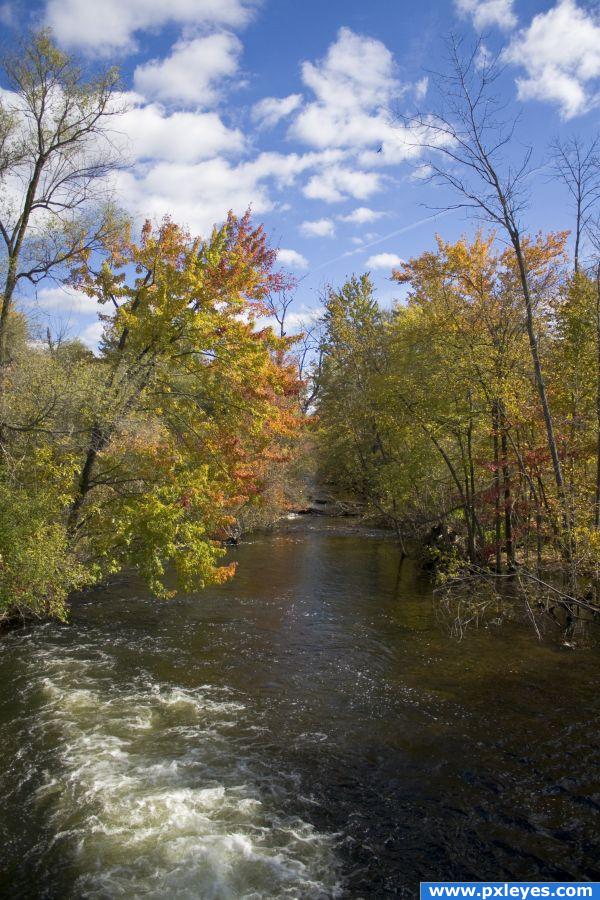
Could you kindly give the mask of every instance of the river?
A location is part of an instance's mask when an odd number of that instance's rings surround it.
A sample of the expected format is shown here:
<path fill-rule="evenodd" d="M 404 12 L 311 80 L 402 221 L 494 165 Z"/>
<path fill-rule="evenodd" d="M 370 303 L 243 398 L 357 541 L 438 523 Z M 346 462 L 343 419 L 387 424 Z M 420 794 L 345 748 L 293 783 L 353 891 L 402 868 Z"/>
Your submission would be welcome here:
<path fill-rule="evenodd" d="M 1 758 L 0 896 L 10 898 L 199 898 L 203 900 L 415 897 L 420 879 L 599 879 L 598 793 L 598 649 L 591 642 L 572 652 L 550 636 L 540 643 L 526 620 L 467 629 L 461 641 L 450 637 L 426 579 L 408 559 L 401 564 L 395 543 L 377 531 L 358 533 L 340 520 L 300 519 L 272 532 L 253 535 L 230 552 L 240 568 L 230 584 L 166 603 L 151 599 L 133 576 L 124 577 L 75 601 L 69 625 L 51 624 L 11 632 L 0 639 Z"/>

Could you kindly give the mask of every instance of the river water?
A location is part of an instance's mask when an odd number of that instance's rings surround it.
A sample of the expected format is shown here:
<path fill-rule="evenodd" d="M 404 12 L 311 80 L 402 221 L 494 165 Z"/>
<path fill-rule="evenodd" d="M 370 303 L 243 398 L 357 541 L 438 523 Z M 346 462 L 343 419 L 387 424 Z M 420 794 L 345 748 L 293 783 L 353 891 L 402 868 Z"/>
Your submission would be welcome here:
<path fill-rule="evenodd" d="M 231 551 L 240 568 L 230 584 L 166 604 L 152 599 L 132 576 L 75 601 L 71 622 L 15 631 L 0 639 L 1 758 L 0 896 L 10 898 L 199 898 L 203 900 L 415 897 L 420 879 L 598 879 L 598 770 L 599 652 L 591 641 L 572 652 L 550 633 L 541 643 L 527 622 L 514 621 L 467 630 L 460 642 L 450 636 L 427 581 L 384 534 L 354 531 L 339 521 L 302 519 L 271 533 L 256 535 Z"/>

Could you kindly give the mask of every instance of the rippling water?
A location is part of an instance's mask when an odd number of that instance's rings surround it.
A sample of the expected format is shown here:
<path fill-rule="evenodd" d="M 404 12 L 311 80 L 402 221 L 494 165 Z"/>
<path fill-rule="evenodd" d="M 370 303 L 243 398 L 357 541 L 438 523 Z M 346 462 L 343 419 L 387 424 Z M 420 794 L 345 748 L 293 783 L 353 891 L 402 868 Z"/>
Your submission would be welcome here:
<path fill-rule="evenodd" d="M 572 653 L 549 633 L 541 644 L 527 624 L 516 622 L 467 632 L 461 643 L 450 639 L 437 614 L 428 584 L 407 561 L 400 565 L 395 544 L 376 532 L 357 535 L 338 522 L 299 522 L 253 539 L 231 552 L 239 561 L 239 576 L 226 586 L 167 604 L 149 599 L 133 577 L 77 601 L 68 627 L 54 624 L 12 633 L 0 640 L 1 759 L 0 896 L 30 898 L 309 898 L 415 896 L 420 878 L 559 879 L 598 878 L 598 649 L 591 643 Z"/>

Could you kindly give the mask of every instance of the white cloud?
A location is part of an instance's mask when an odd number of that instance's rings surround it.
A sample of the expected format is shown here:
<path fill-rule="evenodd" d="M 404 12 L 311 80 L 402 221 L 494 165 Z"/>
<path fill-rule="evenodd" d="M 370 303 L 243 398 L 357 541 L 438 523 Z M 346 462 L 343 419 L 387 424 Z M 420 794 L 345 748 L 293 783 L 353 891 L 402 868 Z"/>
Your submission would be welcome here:
<path fill-rule="evenodd" d="M 298 153 L 263 152 L 250 159 L 234 159 L 249 147 L 241 131 L 226 126 L 216 112 L 167 111 L 160 103 L 145 103 L 141 94 L 130 92 L 117 98 L 117 108 L 125 105 L 126 111 L 115 122 L 123 157 L 130 164 L 112 176 L 112 187 L 121 204 L 137 219 L 158 218 L 168 215 L 197 234 L 205 235 L 215 223 L 222 222 L 230 209 L 239 214 L 250 206 L 257 215 L 285 205 L 273 193 L 291 187 L 303 173 L 336 165 L 343 159 L 344 153 L 338 150 Z"/>
<path fill-rule="evenodd" d="M 285 328 L 287 333 L 298 333 L 304 331 L 321 318 L 325 311 L 323 307 L 315 307 L 310 309 L 302 305 L 300 310 L 287 313 L 285 319 Z M 261 320 L 261 327 L 270 326 L 277 332 L 279 332 L 280 325 L 272 315 Z"/>
<path fill-rule="evenodd" d="M 327 166 L 337 162 L 342 158 L 338 150 L 320 152 L 300 154 L 293 153 L 287 154 L 282 154 L 274 152 L 263 152 L 252 162 L 247 164 L 261 175 L 271 175 L 282 186 L 290 186 L 296 177 L 306 171 L 313 168 Z"/>
<path fill-rule="evenodd" d="M 474 28 L 478 31 L 482 31 L 490 27 L 495 26 L 508 31 L 516 25 L 517 19 L 513 9 L 513 0 L 455 0 L 456 8 L 461 15 L 472 18 Z"/>
<path fill-rule="evenodd" d="M 413 130 L 392 120 L 388 110 L 408 89 L 396 79 L 396 64 L 390 51 L 380 40 L 357 34 L 348 28 L 341 28 L 334 43 L 329 48 L 324 58 L 316 63 L 305 62 L 302 67 L 303 82 L 314 93 L 314 99 L 303 107 L 290 126 L 289 135 L 313 147 L 320 148 L 339 148 L 353 154 L 357 153 L 361 166 L 377 166 L 394 165 L 408 159 L 413 159 L 421 153 L 419 135 Z M 413 87 L 418 94 L 425 90 L 425 83 L 423 79 Z"/>
<path fill-rule="evenodd" d="M 302 68 L 303 82 L 313 90 L 319 103 L 329 107 L 333 106 L 346 110 L 355 110 L 357 106 L 368 109 L 377 107 L 399 89 L 395 76 L 395 64 L 392 54 L 381 41 L 357 34 L 347 27 L 342 27 L 338 33 L 336 42 L 329 47 L 325 59 L 316 64 L 305 62 Z"/>
<path fill-rule="evenodd" d="M 433 173 L 433 169 L 431 165 L 427 164 L 421 164 L 415 167 L 414 167 L 409 177 L 411 181 L 422 181 L 430 177 Z"/>
<path fill-rule="evenodd" d="M 70 314 L 71 313 L 86 314 L 95 313 L 100 309 L 100 305 L 95 300 L 84 293 L 68 286 L 50 286 L 40 288 L 37 292 L 34 302 L 35 307 L 45 312 Z"/>
<path fill-rule="evenodd" d="M 124 149 L 137 161 L 157 159 L 179 162 L 193 162 L 220 154 L 240 153 L 245 147 L 244 135 L 237 129 L 229 129 L 216 112 L 190 112 L 180 111 L 169 114 L 159 103 L 143 103 L 143 98 L 131 92 L 122 98 L 128 107 L 115 124 L 116 130 L 127 138 L 127 145 Z"/>
<path fill-rule="evenodd" d="M 171 217 L 197 234 L 205 235 L 215 223 L 222 222 L 230 209 L 239 214 L 249 207 L 258 215 L 284 205 L 274 193 L 293 186 L 301 174 L 338 163 L 344 157 L 340 150 L 299 153 L 262 152 L 250 159 L 234 160 L 247 146 L 242 131 L 227 128 L 216 112 L 176 112 L 169 114 L 160 103 L 146 103 L 138 93 L 132 92 L 117 97 L 117 107 L 125 105 L 128 109 L 115 122 L 123 157 L 128 165 L 111 176 L 112 190 L 122 206 L 136 219 Z"/>
<path fill-rule="evenodd" d="M 104 327 L 102 322 L 98 321 L 91 324 L 84 329 L 80 336 L 81 340 L 92 350 L 97 350 L 100 340 L 102 336 Z"/>
<path fill-rule="evenodd" d="M 330 46 L 324 59 L 316 63 L 304 62 L 302 66 L 302 79 L 315 95 L 315 99 L 298 116 L 291 129 L 292 134 L 307 143 L 319 147 L 365 146 L 380 140 L 382 124 L 386 122 L 382 110 L 392 98 L 403 92 L 395 76 L 395 66 L 392 54 L 381 41 L 358 34 L 345 27 L 338 32 L 336 41 Z"/>
<path fill-rule="evenodd" d="M 414 88 L 415 99 L 418 101 L 422 101 L 425 97 L 427 93 L 429 84 L 429 80 L 428 76 L 425 76 L 415 83 Z"/>
<path fill-rule="evenodd" d="M 493 59 L 493 55 L 484 42 L 480 42 L 475 59 L 475 65 L 478 70 L 482 70 L 491 65 Z"/>
<path fill-rule="evenodd" d="M 367 260 L 366 267 L 370 269 L 391 269 L 400 265 L 403 261 L 398 255 L 391 253 L 381 253 L 372 256 Z"/>
<path fill-rule="evenodd" d="M 220 95 L 216 82 L 236 74 L 243 45 L 236 36 L 228 32 L 219 32 L 207 36 L 178 41 L 173 47 L 170 55 L 164 59 L 151 61 L 137 67 L 134 73 L 134 87 L 147 98 L 172 101 L 179 105 L 194 104 L 204 107 L 213 106 L 219 99 Z"/>
<path fill-rule="evenodd" d="M 250 18 L 255 0 L 160 0 L 68 0 L 47 0 L 45 18 L 46 24 L 50 26 L 59 42 L 68 46 L 79 47 L 92 54 L 105 54 L 115 50 L 135 50 L 135 34 L 149 30 L 156 31 L 168 25 L 184 27 L 214 25 L 233 27 L 242 25 Z"/>
<path fill-rule="evenodd" d="M 167 214 L 196 234 L 206 234 L 215 223 L 223 222 L 229 209 L 240 215 L 250 206 L 257 215 L 271 210 L 276 206 L 269 190 L 272 186 L 279 189 L 291 186 L 299 174 L 311 168 L 331 161 L 336 153 L 281 154 L 272 152 L 259 154 L 255 159 L 234 164 L 227 160 L 219 157 L 193 163 L 186 163 L 167 160 L 157 160 L 117 173 L 115 180 L 115 192 L 125 207 L 137 218 L 160 218 Z"/>
<path fill-rule="evenodd" d="M 366 199 L 380 189 L 380 176 L 375 173 L 354 170 L 338 167 L 331 167 L 311 177 L 303 189 L 304 195 L 312 199 L 321 199 L 328 203 L 341 201 L 350 196 L 359 199 Z"/>
<path fill-rule="evenodd" d="M 303 235 L 307 237 L 332 237 L 335 233 L 335 227 L 333 222 L 331 219 L 323 218 L 323 219 L 312 221 L 305 221 L 301 224 L 300 229 Z"/>
<path fill-rule="evenodd" d="M 255 104 L 252 109 L 252 119 L 262 127 L 273 127 L 280 121 L 295 112 L 302 103 L 302 96 L 299 94 L 292 94 L 282 98 L 267 97 Z"/>
<path fill-rule="evenodd" d="M 286 319 L 286 325 L 289 322 L 290 327 L 301 330 L 318 321 L 323 315 L 325 311 L 324 307 L 317 307 L 310 309 L 303 307 L 300 311 L 291 313 Z"/>
<path fill-rule="evenodd" d="M 295 269 L 304 269 L 308 267 L 308 260 L 300 253 L 292 249 L 285 249 L 283 248 L 278 250 L 277 256 L 278 262 L 284 266 L 288 266 Z"/>
<path fill-rule="evenodd" d="M 504 54 L 506 61 L 525 68 L 526 77 L 517 79 L 518 95 L 521 100 L 533 99 L 558 103 L 563 118 L 569 118 L 582 113 L 598 103 L 600 99 L 596 80 L 600 77 L 600 15 L 592 10 L 579 7 L 574 0 L 559 0 L 553 8 L 534 17 L 529 26 L 514 37 Z"/>
<path fill-rule="evenodd" d="M 347 223 L 356 224 L 363 224 L 374 221 L 384 215 L 384 213 L 373 210 L 367 207 L 358 207 L 350 213 L 346 215 L 338 216 L 339 220 Z"/>
<path fill-rule="evenodd" d="M 128 209 L 138 218 L 159 218 L 168 214 L 177 222 L 190 228 L 193 233 L 207 234 L 214 224 L 223 221 L 229 208 L 240 215 L 250 205 L 256 213 L 263 213 L 273 208 L 273 204 L 258 172 L 247 164 L 233 165 L 220 157 L 198 163 L 188 164 L 158 161 L 146 170 L 120 173 L 117 179 L 117 192 Z"/>

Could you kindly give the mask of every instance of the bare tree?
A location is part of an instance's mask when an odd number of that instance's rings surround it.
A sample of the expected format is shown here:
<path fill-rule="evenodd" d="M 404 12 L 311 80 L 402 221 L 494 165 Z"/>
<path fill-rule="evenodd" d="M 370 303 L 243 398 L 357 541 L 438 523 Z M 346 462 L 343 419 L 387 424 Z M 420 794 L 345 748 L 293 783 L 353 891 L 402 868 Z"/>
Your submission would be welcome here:
<path fill-rule="evenodd" d="M 295 299 L 293 292 L 296 282 L 290 282 L 288 287 L 268 296 L 265 302 L 268 311 L 277 324 L 277 331 L 280 338 L 293 337 L 292 355 L 298 370 L 298 377 L 304 386 L 300 402 L 301 410 L 305 415 L 313 406 L 317 398 L 323 353 L 322 328 L 323 324 L 320 319 L 313 321 L 309 316 L 303 321 L 297 321 L 297 329 L 292 332 L 288 327 L 288 317 Z"/>
<path fill-rule="evenodd" d="M 595 259 L 592 265 L 590 275 L 595 280 L 596 290 L 595 321 L 597 365 L 596 380 L 596 426 L 597 430 L 596 447 L 596 482 L 594 516 L 594 525 L 596 529 L 600 529 L 600 219 L 596 221 L 588 223 L 586 230 L 595 252 Z"/>
<path fill-rule="evenodd" d="M 118 112 L 114 97 L 118 81 L 117 72 L 113 67 L 86 81 L 74 60 L 55 46 L 49 33 L 44 31 L 35 35 L 27 44 L 5 60 L 4 66 L 9 88 L 0 111 L 0 236 L 4 260 L 1 266 L 3 282 L 0 312 L 0 367 L 9 361 L 8 322 L 17 285 L 24 279 L 34 284 L 65 267 L 74 266 L 101 243 L 113 225 L 114 213 L 102 188 L 105 177 L 117 164 L 118 154 L 112 145 L 107 127 L 108 120 Z"/>
<path fill-rule="evenodd" d="M 280 338 L 285 337 L 287 333 L 286 326 L 286 319 L 291 306 L 295 298 L 288 288 L 283 288 L 282 290 L 268 295 L 265 302 L 268 312 L 275 320 Z M 295 288 L 295 283 L 291 283 L 291 288 Z"/>
<path fill-rule="evenodd" d="M 600 199 L 600 136 L 597 136 L 586 144 L 576 135 L 563 142 L 557 139 L 552 143 L 551 148 L 554 175 L 564 182 L 572 198 L 575 209 L 575 226 L 574 271 L 578 273 L 580 266 L 581 241 L 592 220 L 594 208 Z"/>
<path fill-rule="evenodd" d="M 296 355 L 299 377 L 305 386 L 301 402 L 302 411 L 305 415 L 312 410 L 318 398 L 321 384 L 321 375 L 324 352 L 323 331 L 323 322 L 321 318 L 313 322 L 308 322 L 302 325 L 302 330 L 296 350 Z"/>
<path fill-rule="evenodd" d="M 528 179 L 531 174 L 531 147 L 520 152 L 516 161 L 511 158 L 515 150 L 514 136 L 517 118 L 506 118 L 495 86 L 502 71 L 497 60 L 482 52 L 481 40 L 465 53 L 462 41 L 452 38 L 450 42 L 450 71 L 434 77 L 441 106 L 437 112 L 419 113 L 406 122 L 420 138 L 419 143 L 431 151 L 429 162 L 433 180 L 449 187 L 459 199 L 447 208 L 466 209 L 500 227 L 507 236 L 514 250 L 525 309 L 526 326 L 534 372 L 534 378 L 542 409 L 561 513 L 564 553 L 570 565 L 572 558 L 571 516 L 558 446 L 541 363 L 535 315 L 535 295 L 527 265 L 524 231 L 521 218 L 528 201 Z"/>

